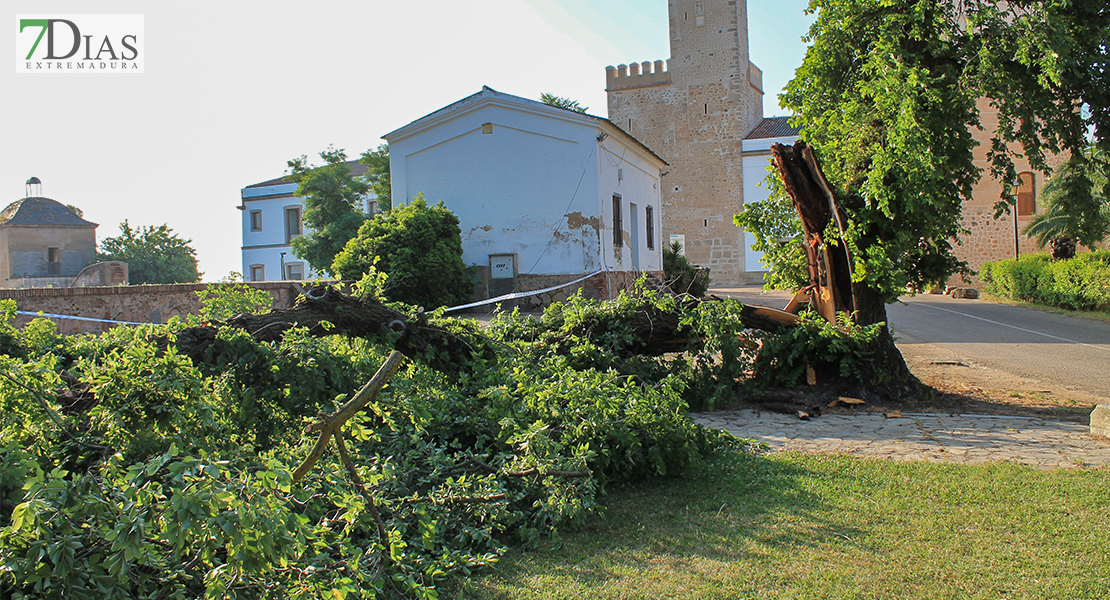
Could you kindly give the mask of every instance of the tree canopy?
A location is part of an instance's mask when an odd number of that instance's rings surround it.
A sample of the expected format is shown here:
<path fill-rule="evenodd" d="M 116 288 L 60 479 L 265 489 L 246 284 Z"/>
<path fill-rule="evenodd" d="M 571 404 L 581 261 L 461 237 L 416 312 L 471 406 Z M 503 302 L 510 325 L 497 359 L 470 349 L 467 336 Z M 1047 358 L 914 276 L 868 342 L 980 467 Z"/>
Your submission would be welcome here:
<path fill-rule="evenodd" d="M 319 154 L 325 164 L 316 167 L 309 165 L 305 156 L 287 162 L 291 171 L 290 179 L 299 184 L 295 194 L 304 199 L 303 223 L 313 231 L 293 239 L 291 243 L 295 254 L 304 259 L 318 272 L 330 271 L 332 261 L 350 239 L 354 237 L 367 217 L 360 209 L 365 195 L 370 191 L 370 186 L 364 178 L 354 176 L 347 162 L 347 155 L 343 149 L 335 149 L 330 147 Z"/>
<path fill-rule="evenodd" d="M 973 129 L 981 127 L 981 103 L 997 109 L 998 127 L 989 133 L 990 174 L 1004 182 L 1017 182 L 1014 157 L 1025 156 L 1035 170 L 1050 171 L 1048 156 L 1063 153 L 1082 163 L 1082 152 L 1090 137 L 1102 148 L 1110 147 L 1110 82 L 1107 71 L 1110 10 L 1104 3 L 1053 0 L 812 0 L 808 10 L 818 15 L 807 39 L 811 44 L 804 62 L 780 99 L 784 107 L 794 110 L 802 137 L 814 147 L 849 219 L 843 238 L 853 257 L 853 280 L 866 291 L 890 302 L 909 286 L 920 289 L 968 269 L 954 255 L 952 245 L 960 232 L 961 206 L 982 174 L 973 162 Z M 1008 183 L 996 209 L 999 215 L 1013 204 L 1013 183 Z"/>
<path fill-rule="evenodd" d="M 362 280 L 364 276 L 380 271 L 388 276 L 381 290 L 387 299 L 432 308 L 467 302 L 474 287 L 462 259 L 461 233 L 458 218 L 440 202 L 430 206 L 420 193 L 412 201 L 366 221 L 331 265 L 332 272 L 344 279 Z"/>
<path fill-rule="evenodd" d="M 542 93 L 540 99 L 542 103 L 549 105 L 579 113 L 586 113 L 588 107 L 581 106 L 578 101 L 548 93 Z"/>
<path fill-rule="evenodd" d="M 178 237 L 168 225 L 131 227 L 126 219 L 120 226 L 121 235 L 101 240 L 97 261 L 121 261 L 129 263 L 129 284 L 145 284 L 188 283 L 199 281 L 201 274 L 197 270 L 196 253 L 189 240 Z"/>
<path fill-rule="evenodd" d="M 369 185 L 370 192 L 377 196 L 378 205 L 380 210 L 389 210 L 391 206 L 391 189 L 389 148 L 387 144 L 380 144 L 376 150 L 368 150 L 361 155 L 360 162 L 368 167 L 365 178 Z"/>

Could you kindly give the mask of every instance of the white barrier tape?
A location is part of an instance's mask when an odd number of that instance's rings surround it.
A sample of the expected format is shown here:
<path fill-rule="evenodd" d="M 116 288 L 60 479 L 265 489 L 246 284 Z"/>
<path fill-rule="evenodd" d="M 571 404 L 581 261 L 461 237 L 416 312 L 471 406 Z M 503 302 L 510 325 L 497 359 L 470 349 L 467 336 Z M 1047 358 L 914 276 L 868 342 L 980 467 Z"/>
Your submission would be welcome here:
<path fill-rule="evenodd" d="M 47 313 L 42 313 L 26 311 L 21 311 L 17 310 L 15 314 L 20 315 L 36 317 L 43 317 L 55 319 L 73 320 L 95 322 L 134 325 L 147 325 L 152 323 L 132 322 L 83 317 L 79 317 Z"/>
<path fill-rule="evenodd" d="M 458 306 L 447 308 L 445 312 L 451 312 L 457 310 L 501 302 L 508 300 L 536 295 L 545 293 L 578 284 L 590 278 L 607 271 L 602 269 L 573 281 L 567 283 L 538 290 L 534 290 L 509 294 L 490 299 Z"/>

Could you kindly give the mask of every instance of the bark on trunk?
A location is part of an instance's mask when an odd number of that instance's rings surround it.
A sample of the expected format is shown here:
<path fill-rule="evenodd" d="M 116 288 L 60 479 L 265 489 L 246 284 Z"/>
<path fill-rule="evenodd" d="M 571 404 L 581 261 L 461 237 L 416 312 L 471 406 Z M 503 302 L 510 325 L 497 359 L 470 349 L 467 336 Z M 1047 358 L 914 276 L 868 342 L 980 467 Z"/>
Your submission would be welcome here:
<path fill-rule="evenodd" d="M 792 199 L 802 224 L 805 250 L 810 277 L 810 288 L 824 292 L 832 310 L 827 311 L 818 306 L 818 311 L 827 319 L 835 312 L 851 313 L 856 308 L 851 280 L 852 267 L 844 244 L 831 245 L 824 238 L 829 225 L 835 221 L 836 229 L 842 229 L 847 217 L 837 204 L 834 193 L 824 177 L 813 151 L 804 141 L 798 140 L 793 147 L 776 144 L 772 146 L 773 163 L 779 171 L 786 190 Z"/>
<path fill-rule="evenodd" d="M 870 346 L 872 357 L 863 370 L 860 387 L 871 394 L 886 400 L 903 400 L 916 397 L 923 391 L 923 385 L 910 371 L 890 332 L 885 303 L 882 295 L 861 284 L 854 284 L 857 307 L 857 323 L 861 325 L 884 323 L 879 336 Z"/>

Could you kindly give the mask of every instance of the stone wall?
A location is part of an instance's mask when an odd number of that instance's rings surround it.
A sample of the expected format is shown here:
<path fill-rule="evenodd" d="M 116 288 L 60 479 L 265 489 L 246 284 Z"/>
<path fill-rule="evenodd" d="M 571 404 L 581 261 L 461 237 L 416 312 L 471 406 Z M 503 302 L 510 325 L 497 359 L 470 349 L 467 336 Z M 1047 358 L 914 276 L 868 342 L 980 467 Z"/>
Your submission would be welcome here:
<path fill-rule="evenodd" d="M 0 290 L 0 299 L 15 299 L 18 310 L 117 321 L 149 323 L 165 323 L 171 318 L 198 313 L 202 306 L 197 293 L 208 289 L 208 284 L 158 285 L 67 288 L 43 288 Z M 246 284 L 253 288 L 267 291 L 274 299 L 273 308 L 290 307 L 302 288 L 298 282 L 280 282 L 253 282 Z M 66 319 L 52 319 L 57 323 L 59 331 L 66 334 L 96 333 L 108 330 L 114 324 Z M 19 315 L 15 318 L 15 325 L 21 327 L 35 317 Z"/>
<path fill-rule="evenodd" d="M 979 286 L 981 282 L 978 275 L 983 263 L 1015 258 L 1015 226 L 1013 213 L 994 219 L 994 207 L 967 204 L 963 208 L 961 226 L 971 231 L 970 235 L 961 236 L 959 245 L 954 248 L 957 257 L 968 262 L 968 266 L 976 274 L 971 277 L 972 285 Z M 1036 241 L 1019 233 L 1026 226 L 1032 217 L 1018 217 L 1018 248 L 1021 255 L 1041 251 L 1037 248 Z M 957 276 L 950 279 L 949 285 L 963 285 L 962 279 Z"/>

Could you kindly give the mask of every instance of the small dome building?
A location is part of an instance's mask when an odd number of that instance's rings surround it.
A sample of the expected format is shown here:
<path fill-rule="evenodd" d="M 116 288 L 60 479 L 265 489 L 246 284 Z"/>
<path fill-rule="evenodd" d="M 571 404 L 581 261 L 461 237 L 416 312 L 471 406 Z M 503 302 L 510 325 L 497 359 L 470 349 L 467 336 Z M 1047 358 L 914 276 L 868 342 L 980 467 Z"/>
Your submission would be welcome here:
<path fill-rule="evenodd" d="M 28 197 L 9 204 L 0 214 L 0 288 L 50 287 L 66 287 L 73 281 L 86 265 L 95 261 L 97 224 L 85 220 L 68 207 L 52 199 L 41 197 Z"/>

